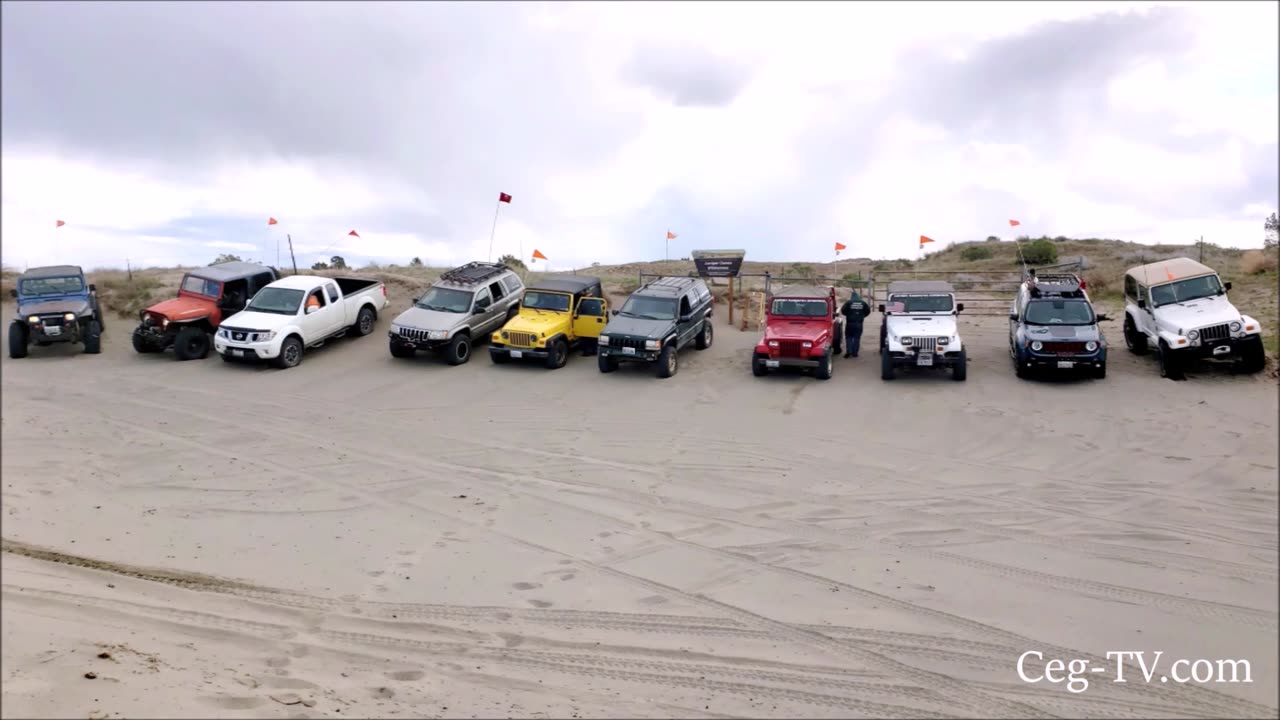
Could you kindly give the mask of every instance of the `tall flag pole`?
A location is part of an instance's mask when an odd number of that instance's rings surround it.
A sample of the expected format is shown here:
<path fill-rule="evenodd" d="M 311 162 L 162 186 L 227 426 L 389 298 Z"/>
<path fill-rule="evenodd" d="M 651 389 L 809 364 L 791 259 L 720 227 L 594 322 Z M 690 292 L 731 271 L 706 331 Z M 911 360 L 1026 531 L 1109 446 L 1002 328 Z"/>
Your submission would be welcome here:
<path fill-rule="evenodd" d="M 1024 269 L 1024 277 L 1029 275 L 1028 267 L 1024 257 L 1023 256 L 1020 242 L 1016 234 L 1014 240 L 1019 257 Z M 1013 219 L 1009 219 L 1008 222 L 1011 228 L 1020 226 L 1021 225 L 1020 221 Z"/>
<path fill-rule="evenodd" d="M 677 234 L 672 232 L 668 229 L 666 232 L 666 239 L 664 255 L 664 260 L 669 261 L 669 240 L 677 238 Z"/>
<path fill-rule="evenodd" d="M 500 192 L 495 209 L 495 214 L 491 234 L 488 260 L 492 263 L 492 255 L 494 236 L 496 233 L 496 225 L 501 205 L 505 203 L 510 205 L 512 196 L 504 192 Z"/>
<path fill-rule="evenodd" d="M 837 277 L 837 282 L 834 284 L 838 285 L 840 275 L 839 270 L 839 257 L 841 251 L 847 249 L 846 245 L 839 242 L 835 242 L 834 245 L 835 259 L 835 273 Z"/>
<path fill-rule="evenodd" d="M 66 223 L 61 219 L 55 221 L 54 244 L 55 256 L 60 261 L 60 256 L 57 229 L 63 227 Z"/>
<path fill-rule="evenodd" d="M 280 264 L 280 247 L 277 235 L 276 240 L 277 257 L 276 264 L 277 269 Z M 278 221 L 273 217 L 269 217 L 267 223 L 268 227 L 278 224 Z"/>

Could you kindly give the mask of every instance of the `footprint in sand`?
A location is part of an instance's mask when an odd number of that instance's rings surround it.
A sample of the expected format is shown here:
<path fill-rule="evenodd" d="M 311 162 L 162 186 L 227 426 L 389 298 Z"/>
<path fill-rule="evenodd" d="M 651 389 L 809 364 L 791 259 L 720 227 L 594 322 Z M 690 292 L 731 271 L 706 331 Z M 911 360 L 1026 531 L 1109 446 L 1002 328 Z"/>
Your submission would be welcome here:
<path fill-rule="evenodd" d="M 538 583 L 521 582 L 517 582 L 512 585 L 512 587 L 518 590 L 529 590 L 539 588 L 542 586 Z"/>
<path fill-rule="evenodd" d="M 537 608 L 546 608 L 550 607 L 554 604 L 548 601 L 536 600 L 528 600 L 527 602 L 531 605 Z"/>
<path fill-rule="evenodd" d="M 412 670 L 407 670 L 403 671 L 386 672 L 385 676 L 392 680 L 405 682 L 421 680 L 425 675 L 424 671 Z"/>

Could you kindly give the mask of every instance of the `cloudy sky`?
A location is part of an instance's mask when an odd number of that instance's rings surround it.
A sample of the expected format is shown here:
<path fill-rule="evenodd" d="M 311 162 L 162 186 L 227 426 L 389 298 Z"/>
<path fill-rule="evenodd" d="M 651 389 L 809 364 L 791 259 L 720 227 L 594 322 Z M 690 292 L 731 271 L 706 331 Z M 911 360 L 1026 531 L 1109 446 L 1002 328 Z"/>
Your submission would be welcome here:
<path fill-rule="evenodd" d="M 912 257 L 920 233 L 944 243 L 1011 234 L 1007 219 L 1020 219 L 1027 234 L 1113 237 L 1145 242 L 1185 242 L 1197 237 L 1244 248 L 1261 245 L 1263 219 L 1278 204 L 1277 2 L 1217 3 L 1021 2 L 771 3 L 123 3 L 3 3 L 1 248 L 6 266 L 72 262 L 89 267 L 207 263 L 221 251 L 276 262 L 277 241 L 291 233 L 302 264 L 340 253 L 351 263 L 423 261 L 442 264 L 486 257 L 498 192 L 514 196 L 498 217 L 494 255 L 540 250 L 559 267 L 662 258 L 668 227 L 673 257 L 698 248 L 743 248 L 756 260 L 824 260 L 838 240 L 855 256 Z"/>

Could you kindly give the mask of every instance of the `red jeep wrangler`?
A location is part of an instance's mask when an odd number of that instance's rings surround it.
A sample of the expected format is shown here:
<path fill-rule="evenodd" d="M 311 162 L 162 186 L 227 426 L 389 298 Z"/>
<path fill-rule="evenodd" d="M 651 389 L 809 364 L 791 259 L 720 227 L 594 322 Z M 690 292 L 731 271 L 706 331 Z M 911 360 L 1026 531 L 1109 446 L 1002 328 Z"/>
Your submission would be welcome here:
<path fill-rule="evenodd" d="M 132 335 L 133 348 L 139 353 L 156 353 L 172 346 L 177 360 L 201 359 L 207 356 L 210 346 L 210 337 L 217 329 L 222 319 L 243 310 L 248 301 L 264 286 L 278 279 L 279 275 L 275 268 L 248 262 L 226 262 L 191 271 L 184 276 L 176 298 L 163 301 L 141 311 L 139 324 Z"/>
<path fill-rule="evenodd" d="M 755 376 L 766 376 L 770 369 L 784 367 L 814 368 L 817 378 L 824 380 L 831 378 L 833 367 L 833 358 L 840 353 L 844 334 L 843 317 L 838 314 L 838 307 L 834 288 L 826 288 L 797 286 L 784 289 L 772 294 L 766 313 L 765 332 L 753 351 L 752 370 Z"/>

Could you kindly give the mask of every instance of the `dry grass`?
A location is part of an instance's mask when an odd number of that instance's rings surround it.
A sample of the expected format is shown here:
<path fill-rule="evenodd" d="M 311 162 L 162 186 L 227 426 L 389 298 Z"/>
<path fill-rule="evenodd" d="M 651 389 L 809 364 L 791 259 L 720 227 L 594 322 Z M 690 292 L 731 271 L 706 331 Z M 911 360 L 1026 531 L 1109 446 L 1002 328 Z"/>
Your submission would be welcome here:
<path fill-rule="evenodd" d="M 1245 252 L 1242 258 L 1242 271 L 1249 275 L 1257 275 L 1277 270 L 1278 259 L 1276 251 L 1250 250 Z"/>

